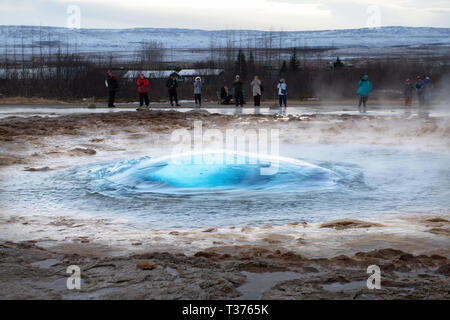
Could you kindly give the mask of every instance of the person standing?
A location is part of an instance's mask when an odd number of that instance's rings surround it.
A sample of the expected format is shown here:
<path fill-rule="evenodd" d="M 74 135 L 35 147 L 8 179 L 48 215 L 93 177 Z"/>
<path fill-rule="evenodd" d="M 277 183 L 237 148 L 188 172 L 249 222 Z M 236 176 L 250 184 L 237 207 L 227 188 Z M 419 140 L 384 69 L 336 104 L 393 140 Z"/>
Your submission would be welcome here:
<path fill-rule="evenodd" d="M 279 105 L 281 108 L 283 104 L 285 108 L 286 106 L 287 108 L 287 85 L 284 79 L 282 77 L 279 82 L 277 86 L 278 89 Z"/>
<path fill-rule="evenodd" d="M 262 84 L 258 76 L 254 76 L 254 80 L 251 83 L 252 90 L 254 99 L 254 106 L 260 106 L 260 102 L 262 93 Z"/>
<path fill-rule="evenodd" d="M 359 108 L 359 112 L 363 112 L 365 113 L 366 111 L 366 104 L 370 94 L 373 88 L 368 76 L 369 75 L 364 75 L 362 79 L 358 82 L 358 86 L 359 86 L 357 93 L 360 97 L 358 108 Z M 361 110 L 361 104 L 363 107 L 362 111 Z"/>
<path fill-rule="evenodd" d="M 178 83 L 176 79 L 174 74 L 172 74 L 169 78 L 166 83 L 166 85 L 168 88 L 170 103 L 172 107 L 173 105 L 173 101 L 175 101 L 176 105 L 176 106 L 180 106 L 178 103 L 177 91 Z"/>
<path fill-rule="evenodd" d="M 201 99 L 202 86 L 202 82 L 200 77 L 196 77 L 194 83 L 194 96 L 196 106 L 198 102 L 200 108 L 202 104 Z"/>
<path fill-rule="evenodd" d="M 412 104 L 413 90 L 413 86 L 410 79 L 407 79 L 405 83 L 404 92 L 404 96 L 405 106 L 411 106 Z"/>
<path fill-rule="evenodd" d="M 425 102 L 424 99 L 424 94 L 425 86 L 424 82 L 421 77 L 422 76 L 417 76 L 416 87 L 419 103 L 420 106 L 423 106 Z"/>
<path fill-rule="evenodd" d="M 118 89 L 118 82 L 116 77 L 112 72 L 112 70 L 108 70 L 107 73 L 106 85 L 108 89 L 109 96 L 108 101 L 108 107 L 113 108 L 111 107 L 115 107 L 114 103 L 115 101 L 116 92 Z"/>
<path fill-rule="evenodd" d="M 142 72 L 137 82 L 138 91 L 139 95 L 140 103 L 140 107 L 142 107 L 145 100 L 145 102 L 146 107 L 149 107 L 149 98 L 148 94 L 149 90 L 149 82 L 148 80 Z"/>
<path fill-rule="evenodd" d="M 243 107 L 244 102 L 243 93 L 243 83 L 241 80 L 239 75 L 236 75 L 234 83 L 233 82 L 235 101 L 235 105 L 238 106 Z"/>
<path fill-rule="evenodd" d="M 220 91 L 220 97 L 222 101 L 221 102 L 222 105 L 229 105 L 232 98 L 232 96 L 229 92 L 229 90 L 227 86 L 226 85 L 222 87 Z"/>
<path fill-rule="evenodd" d="M 431 93 L 433 86 L 433 85 L 430 78 L 428 77 L 426 77 L 424 83 L 424 104 L 425 106 L 429 106 L 430 105 Z"/>

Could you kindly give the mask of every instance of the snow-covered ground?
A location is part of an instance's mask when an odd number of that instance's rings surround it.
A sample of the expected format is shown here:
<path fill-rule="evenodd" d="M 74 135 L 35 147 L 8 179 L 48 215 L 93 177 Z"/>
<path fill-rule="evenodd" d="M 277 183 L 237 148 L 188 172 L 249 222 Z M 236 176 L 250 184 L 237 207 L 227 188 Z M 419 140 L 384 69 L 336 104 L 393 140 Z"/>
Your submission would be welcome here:
<path fill-rule="evenodd" d="M 290 48 L 294 47 L 305 48 L 335 48 L 326 55 L 333 56 L 337 53 L 343 54 L 347 52 L 355 54 L 355 50 L 341 50 L 358 47 L 364 52 L 368 49 L 374 50 L 373 54 L 377 55 L 387 51 L 380 49 L 389 47 L 393 50 L 410 51 L 417 51 L 424 47 L 433 52 L 429 47 L 436 47 L 439 52 L 447 52 L 450 45 L 450 28 L 406 27 L 384 27 L 376 29 L 365 28 L 361 29 L 283 32 L 273 31 L 235 30 L 223 30 L 213 31 L 186 29 L 169 29 L 147 28 L 121 29 L 71 29 L 56 27 L 22 26 L 0 26 L 0 52 L 21 54 L 23 45 L 25 54 L 39 54 L 41 49 L 45 54 L 49 54 L 49 47 L 54 53 L 60 48 L 64 51 L 73 51 L 87 53 L 108 55 L 113 52 L 117 59 L 129 59 L 141 46 L 142 42 L 149 41 L 160 41 L 166 49 L 166 60 L 175 61 L 192 61 L 202 59 L 210 55 L 210 48 L 224 48 L 228 46 L 248 48 Z"/>

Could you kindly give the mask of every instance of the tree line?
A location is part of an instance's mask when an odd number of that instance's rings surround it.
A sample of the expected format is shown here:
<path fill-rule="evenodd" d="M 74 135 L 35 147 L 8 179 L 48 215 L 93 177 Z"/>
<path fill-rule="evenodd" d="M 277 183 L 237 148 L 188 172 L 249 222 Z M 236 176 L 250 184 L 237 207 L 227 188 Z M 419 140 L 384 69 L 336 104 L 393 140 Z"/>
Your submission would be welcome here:
<path fill-rule="evenodd" d="M 27 55 L 24 53 L 23 40 L 21 48 L 14 47 L 13 54 L 9 53 L 6 47 L 1 58 L 0 79 L 0 92 L 2 96 L 38 97 L 71 100 L 86 98 L 104 99 L 108 96 L 104 85 L 106 70 L 113 69 L 119 79 L 118 101 L 132 101 L 136 99 L 136 79 L 129 80 L 120 78 L 127 70 L 157 70 L 164 69 L 177 70 L 187 68 L 216 68 L 225 70 L 221 76 L 205 79 L 203 96 L 209 99 L 216 99 L 217 90 L 224 85 L 230 86 L 236 74 L 240 75 L 247 85 L 246 92 L 251 92 L 249 84 L 254 75 L 258 75 L 263 82 L 264 90 L 263 99 L 276 99 L 276 86 L 280 78 L 284 78 L 288 85 L 289 99 L 319 98 L 324 99 L 350 98 L 355 96 L 356 83 L 363 74 L 369 74 L 376 89 L 401 90 L 405 79 L 425 74 L 432 77 L 434 83 L 439 85 L 440 78 L 448 79 L 450 58 L 439 61 L 431 58 L 424 58 L 418 63 L 416 58 L 408 60 L 407 56 L 402 61 L 386 59 L 363 60 L 350 64 L 337 58 L 332 62 L 325 56 L 327 48 L 296 47 L 292 48 L 284 48 L 274 45 L 276 39 L 268 35 L 258 46 L 248 44 L 246 48 L 241 42 L 237 47 L 235 41 L 228 41 L 225 47 L 215 46 L 212 40 L 209 54 L 204 60 L 196 62 L 174 62 L 166 57 L 174 54 L 161 43 L 156 41 L 143 41 L 140 49 L 136 51 L 132 59 L 121 60 L 114 52 L 106 55 L 88 55 L 61 47 L 60 42 L 47 41 L 48 49 L 46 53 L 42 49 L 44 40 L 40 39 L 38 49 Z M 166 79 L 150 79 L 150 96 L 153 101 L 167 99 Z M 179 88 L 181 99 L 192 98 L 192 83 L 182 83 Z"/>

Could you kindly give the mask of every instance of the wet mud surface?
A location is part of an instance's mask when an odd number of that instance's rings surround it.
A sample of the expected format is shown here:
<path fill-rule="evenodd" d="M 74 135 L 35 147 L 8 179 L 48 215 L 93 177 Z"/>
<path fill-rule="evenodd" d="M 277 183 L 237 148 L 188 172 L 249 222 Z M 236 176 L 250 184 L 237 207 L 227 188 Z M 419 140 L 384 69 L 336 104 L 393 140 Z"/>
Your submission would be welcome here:
<path fill-rule="evenodd" d="M 449 211 L 403 217 L 377 217 L 371 220 L 350 218 L 313 224 L 300 221 L 284 225 L 250 226 L 211 227 L 198 230 L 128 230 L 119 222 L 106 219 L 0 214 L 0 299 L 450 299 L 450 216 Z M 447 153 L 450 149 L 450 126 L 447 118 L 388 117 L 349 115 L 318 115 L 296 116 L 270 115 L 223 115 L 204 112 L 142 111 L 105 114 L 79 114 L 54 117 L 8 117 L 0 120 L 0 171 L 19 170 L 34 174 L 69 167 L 75 162 L 83 163 L 121 157 L 143 148 L 171 148 L 170 135 L 174 129 L 192 129 L 194 121 L 200 120 L 205 128 L 280 129 L 281 143 L 344 143 L 355 140 L 362 144 L 385 145 L 405 145 L 413 143 L 417 148 Z M 69 265 L 78 265 L 81 271 L 81 290 L 69 290 L 66 285 Z M 367 267 L 377 264 L 381 271 L 381 289 L 367 289 Z"/>

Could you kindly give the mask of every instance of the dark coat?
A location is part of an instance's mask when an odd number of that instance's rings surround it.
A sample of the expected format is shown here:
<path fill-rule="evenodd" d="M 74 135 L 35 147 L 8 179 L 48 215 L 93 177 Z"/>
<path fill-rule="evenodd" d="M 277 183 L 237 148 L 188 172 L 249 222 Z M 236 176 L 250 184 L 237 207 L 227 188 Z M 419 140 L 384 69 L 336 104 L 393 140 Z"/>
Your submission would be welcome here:
<path fill-rule="evenodd" d="M 170 90 L 176 90 L 177 86 L 178 88 L 178 83 L 176 79 L 171 77 L 167 80 L 166 85 L 169 89 Z"/>
<path fill-rule="evenodd" d="M 226 87 L 222 87 L 220 93 L 221 100 L 222 98 L 223 100 L 228 98 L 230 96 L 226 89 L 224 88 Z"/>
<path fill-rule="evenodd" d="M 107 76 L 108 90 L 111 91 L 117 91 L 118 87 L 118 82 L 116 76 L 112 75 L 113 76 Z"/>
<path fill-rule="evenodd" d="M 239 80 L 233 83 L 233 86 L 235 90 L 235 94 L 242 93 L 243 91 L 243 82 Z"/>

